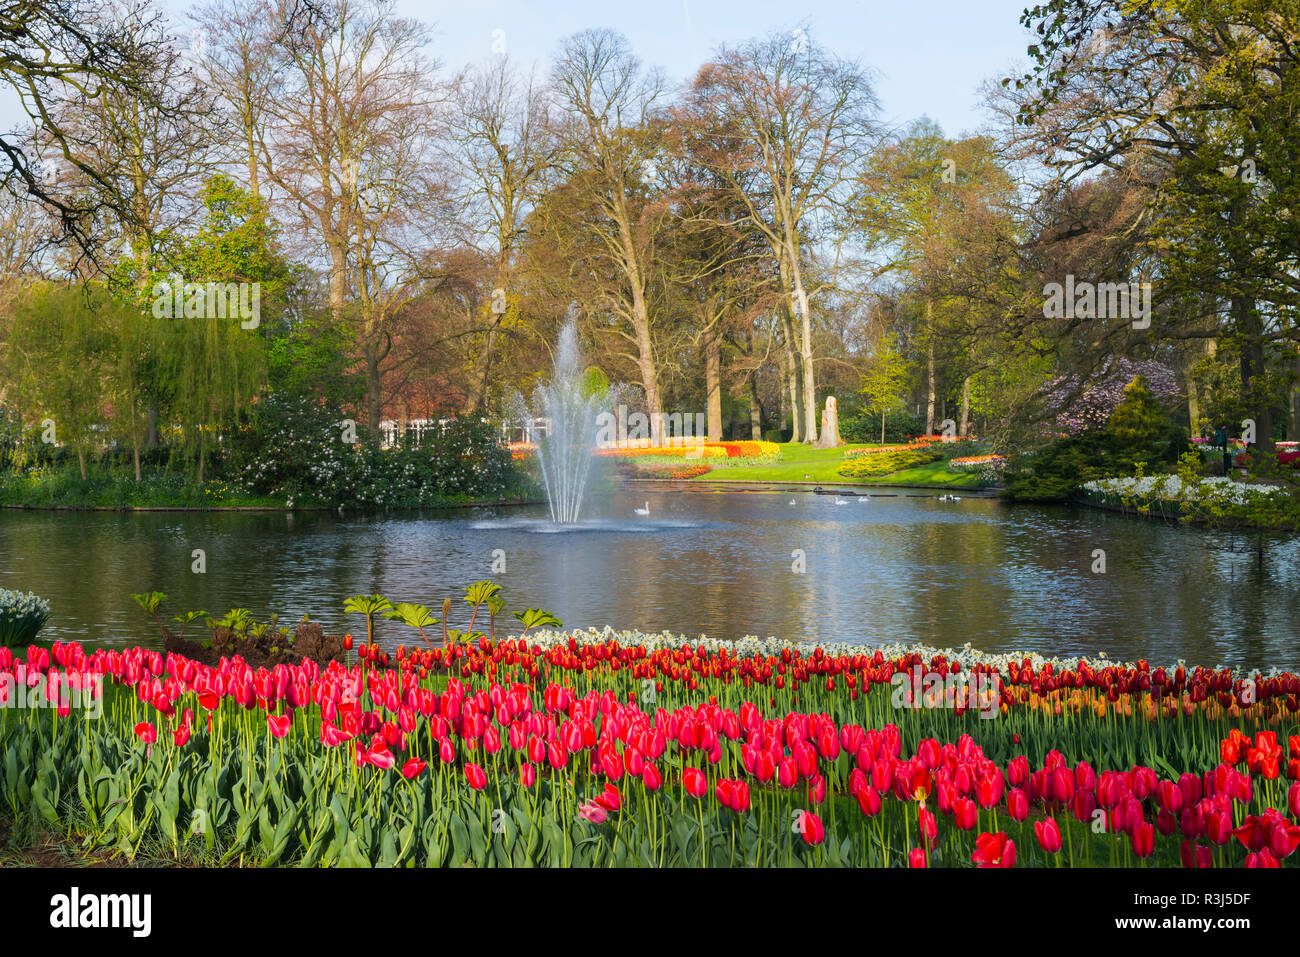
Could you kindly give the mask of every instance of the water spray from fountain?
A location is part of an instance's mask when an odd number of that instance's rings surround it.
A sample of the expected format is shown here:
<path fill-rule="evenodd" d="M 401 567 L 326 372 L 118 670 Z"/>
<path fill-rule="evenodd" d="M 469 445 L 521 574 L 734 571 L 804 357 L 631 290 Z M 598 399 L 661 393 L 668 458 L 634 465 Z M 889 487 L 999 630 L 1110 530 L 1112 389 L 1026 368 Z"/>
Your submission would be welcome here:
<path fill-rule="evenodd" d="M 518 414 L 532 427 L 536 420 L 533 414 L 549 420 L 549 433 L 538 441 L 538 456 L 552 520 L 563 525 L 578 521 L 595 445 L 596 420 L 604 398 L 585 389 L 575 323 L 570 317 L 560 332 L 555 355 L 554 371 L 550 381 L 537 385 L 531 411 L 519 396 L 515 402 Z"/>

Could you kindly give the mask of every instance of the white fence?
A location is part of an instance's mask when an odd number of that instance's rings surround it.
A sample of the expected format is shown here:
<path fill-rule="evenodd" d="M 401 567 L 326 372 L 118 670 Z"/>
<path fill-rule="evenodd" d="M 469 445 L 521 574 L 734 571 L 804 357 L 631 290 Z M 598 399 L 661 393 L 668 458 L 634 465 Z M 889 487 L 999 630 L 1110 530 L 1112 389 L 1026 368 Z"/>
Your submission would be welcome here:
<path fill-rule="evenodd" d="M 381 446 L 387 449 L 406 444 L 420 444 L 427 437 L 440 432 L 455 419 L 446 418 L 436 419 L 419 418 L 406 420 L 403 426 L 398 420 L 386 419 L 380 422 Z M 540 418 L 524 423 L 503 422 L 501 431 L 503 445 L 518 442 L 536 443 L 538 439 L 547 436 L 550 430 L 549 419 Z"/>

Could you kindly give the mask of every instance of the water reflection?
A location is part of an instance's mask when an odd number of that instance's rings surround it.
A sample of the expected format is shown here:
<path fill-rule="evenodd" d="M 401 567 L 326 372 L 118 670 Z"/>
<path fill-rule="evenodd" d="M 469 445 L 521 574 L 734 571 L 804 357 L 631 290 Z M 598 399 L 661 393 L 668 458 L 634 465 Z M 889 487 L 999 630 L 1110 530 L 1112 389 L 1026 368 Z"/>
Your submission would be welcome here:
<path fill-rule="evenodd" d="M 0 586 L 34 591 L 51 600 L 55 612 L 44 636 L 118 644 L 153 640 L 152 625 L 127 596 L 132 591 L 164 590 L 170 615 L 198 608 L 218 613 L 244 606 L 264 621 L 274 611 L 287 623 L 309 614 L 332 630 L 360 627 L 340 612 L 344 596 L 375 592 L 436 607 L 474 580 L 490 576 L 502 584 L 509 608 L 546 607 L 570 625 L 627 627 L 730 638 L 752 633 L 812 640 L 911 641 L 999 650 L 1031 649 L 1067 655 L 1084 653 L 1257 667 L 1300 667 L 1297 627 L 1300 545 L 1296 538 L 1236 534 L 1149 524 L 1108 513 L 1064 508 L 1008 508 L 993 500 L 966 497 L 956 503 L 905 493 L 835 504 L 834 497 L 800 492 L 748 493 L 669 489 L 609 495 L 592 503 L 591 521 L 556 534 L 544 509 L 486 509 L 388 517 L 341 517 L 323 513 L 0 513 Z M 412 637 L 401 626 L 384 622 L 380 635 L 394 642 Z M 207 574 L 191 573 L 192 550 L 205 550 Z M 1106 552 L 1106 573 L 1091 573 L 1095 549 Z M 506 572 L 491 575 L 495 549 L 505 552 Z M 805 555 L 806 573 L 795 573 L 796 549 Z M 633 514 L 649 497 L 650 517 Z"/>

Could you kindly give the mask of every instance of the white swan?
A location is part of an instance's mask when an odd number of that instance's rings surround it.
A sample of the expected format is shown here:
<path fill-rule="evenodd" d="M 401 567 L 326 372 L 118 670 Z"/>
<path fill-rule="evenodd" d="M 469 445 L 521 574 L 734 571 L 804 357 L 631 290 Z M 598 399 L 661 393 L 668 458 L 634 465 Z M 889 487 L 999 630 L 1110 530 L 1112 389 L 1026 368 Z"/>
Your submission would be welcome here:
<path fill-rule="evenodd" d="M 846 505 L 850 503 L 848 501 L 837 496 L 833 502 L 837 505 Z"/>
<path fill-rule="evenodd" d="M 796 501 L 792 498 L 788 504 L 791 506 L 795 506 L 796 505 Z"/>
<path fill-rule="evenodd" d="M 649 504 L 646 500 L 644 508 L 638 508 L 634 510 L 634 513 L 639 516 L 646 516 L 650 515 Z"/>

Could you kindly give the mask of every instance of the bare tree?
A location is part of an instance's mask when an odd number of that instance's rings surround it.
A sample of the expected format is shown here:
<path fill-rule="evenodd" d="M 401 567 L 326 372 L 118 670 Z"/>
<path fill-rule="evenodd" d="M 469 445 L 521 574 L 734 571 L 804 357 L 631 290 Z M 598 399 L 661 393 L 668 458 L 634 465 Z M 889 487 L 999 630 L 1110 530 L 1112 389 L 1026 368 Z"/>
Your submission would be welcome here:
<path fill-rule="evenodd" d="M 443 94 L 432 80 L 436 65 L 424 55 L 428 30 L 417 21 L 394 16 L 394 0 L 334 0 L 321 6 L 277 46 L 281 59 L 267 104 L 268 124 L 261 167 L 298 221 L 310 243 L 329 260 L 331 310 L 336 321 L 353 324 L 365 367 L 367 421 L 375 442 L 382 413 L 382 369 L 392 347 L 391 320 L 419 290 L 421 253 L 445 189 L 434 160 L 435 112 Z"/>
<path fill-rule="evenodd" d="M 175 47 L 159 44 L 160 26 L 151 19 L 146 0 L 134 0 L 118 14 L 131 27 L 131 45 L 140 50 L 135 84 L 104 87 L 96 96 L 75 98 L 60 105 L 52 116 L 63 132 L 66 163 L 57 161 L 44 171 L 49 190 L 74 204 L 87 195 L 98 214 L 91 220 L 99 230 L 94 247 L 107 255 L 107 260 L 126 259 L 132 262 L 137 289 L 142 293 L 152 284 L 152 273 L 168 269 L 166 245 L 179 224 L 197 209 L 197 193 L 205 174 L 212 170 L 211 143 L 220 138 L 212 108 L 212 97 L 190 73 Z"/>
<path fill-rule="evenodd" d="M 476 339 L 477 348 L 467 404 L 470 413 L 485 407 L 498 340 L 512 308 L 511 275 L 528 216 L 545 185 L 556 160 L 556 140 L 548 126 L 547 101 L 532 76 L 518 77 L 510 60 L 502 55 L 463 72 L 456 80 L 446 120 L 449 133 L 446 142 L 448 158 L 458 175 L 456 192 L 465 242 L 494 261 L 492 295 L 480 320 L 484 331 Z"/>
<path fill-rule="evenodd" d="M 283 64 L 276 52 L 292 24 L 293 0 L 213 0 L 189 15 L 195 26 L 190 45 L 202 77 L 217 92 L 239 135 L 238 143 L 231 143 L 229 159 L 246 170 L 246 186 L 255 197 L 261 195 L 260 158 L 265 150 L 264 139 L 269 105 L 275 83 L 275 70 Z"/>
<path fill-rule="evenodd" d="M 765 237 L 777 265 L 782 298 L 778 308 L 785 342 L 795 408 L 803 413 L 803 428 L 796 411 L 794 439 L 814 443 L 818 425 L 811 312 L 809 308 L 808 263 L 834 210 L 841 205 L 874 132 L 872 117 L 877 104 L 866 74 L 858 64 L 836 58 L 799 30 L 791 34 L 780 33 L 723 50 L 699 71 L 691 94 L 690 109 L 698 121 L 716 125 L 714 135 L 721 147 L 705 158 L 727 180 L 746 207 L 749 220 Z"/>
<path fill-rule="evenodd" d="M 565 187 L 584 214 L 575 222 L 594 246 L 591 273 L 606 273 L 614 280 L 600 285 L 600 299 L 634 352 L 630 356 L 638 367 L 652 421 L 658 421 L 662 400 L 650 309 L 657 237 L 669 219 L 667 204 L 663 203 L 655 152 L 661 129 L 654 112 L 664 87 L 656 72 L 644 72 L 622 36 L 607 30 L 588 30 L 565 40 L 552 72 L 552 86 L 559 110 L 555 129 L 560 141 L 560 165 Z"/>

